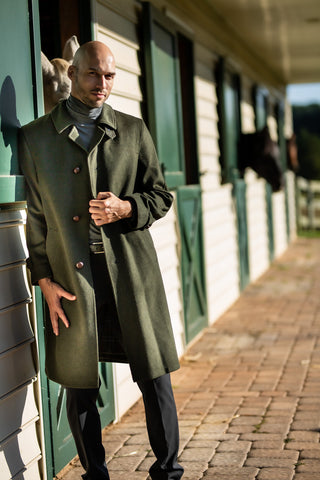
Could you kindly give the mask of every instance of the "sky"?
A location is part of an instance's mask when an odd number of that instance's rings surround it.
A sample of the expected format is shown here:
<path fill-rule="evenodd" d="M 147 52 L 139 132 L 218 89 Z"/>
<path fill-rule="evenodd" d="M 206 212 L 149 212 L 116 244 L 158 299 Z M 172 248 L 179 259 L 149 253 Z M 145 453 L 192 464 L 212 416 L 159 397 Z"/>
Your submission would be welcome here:
<path fill-rule="evenodd" d="M 313 83 L 309 84 L 292 84 L 287 87 L 287 95 L 289 102 L 293 105 L 306 105 L 314 103 L 320 104 L 320 83 Z"/>

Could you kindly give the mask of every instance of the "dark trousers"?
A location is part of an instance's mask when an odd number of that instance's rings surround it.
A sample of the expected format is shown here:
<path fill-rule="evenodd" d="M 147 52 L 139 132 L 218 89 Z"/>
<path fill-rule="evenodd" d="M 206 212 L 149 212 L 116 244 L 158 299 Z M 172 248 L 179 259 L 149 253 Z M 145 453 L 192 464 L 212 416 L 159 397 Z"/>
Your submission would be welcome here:
<path fill-rule="evenodd" d="M 183 474 L 183 469 L 177 462 L 179 443 L 179 434 L 176 408 L 171 385 L 170 375 L 167 374 L 153 380 L 137 382 L 142 393 L 145 408 L 147 428 L 150 444 L 156 457 L 156 461 L 151 467 L 149 472 L 152 480 L 179 480 Z M 86 472 L 82 477 L 87 480 L 110 480 L 105 460 L 105 451 L 102 443 L 100 418 L 96 404 L 99 389 L 73 389 L 67 388 L 67 413 L 70 426 L 76 445 L 81 464 Z"/>
<path fill-rule="evenodd" d="M 150 443 L 157 460 L 150 469 L 150 475 L 153 480 L 177 480 L 182 477 L 183 469 L 177 462 L 179 443 L 179 433 L 176 408 L 172 390 L 170 375 L 166 374 L 158 378 L 151 380 L 137 382 L 144 400 L 147 427 Z M 81 464 L 87 473 L 82 477 L 87 480 L 108 480 L 109 476 L 105 460 L 105 452 L 101 438 L 101 426 L 100 419 L 96 404 L 99 389 L 75 389 L 67 388 L 67 413 L 70 426 L 76 445 Z M 99 344 L 100 358 L 104 360 L 102 352 L 106 350 L 112 352 L 112 357 L 123 348 L 121 331 L 114 301 L 106 292 L 111 291 L 110 280 L 103 254 L 91 255 L 91 266 L 93 277 L 96 300 Z"/>

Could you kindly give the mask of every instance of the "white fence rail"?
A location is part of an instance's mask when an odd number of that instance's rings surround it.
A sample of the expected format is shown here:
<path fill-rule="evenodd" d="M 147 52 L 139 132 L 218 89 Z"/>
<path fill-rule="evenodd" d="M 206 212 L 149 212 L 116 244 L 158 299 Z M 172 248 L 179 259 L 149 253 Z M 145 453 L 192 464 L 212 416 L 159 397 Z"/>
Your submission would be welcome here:
<path fill-rule="evenodd" d="M 301 177 L 297 177 L 297 216 L 298 224 L 299 228 L 304 229 L 320 229 L 320 181 L 312 180 L 307 180 Z"/>

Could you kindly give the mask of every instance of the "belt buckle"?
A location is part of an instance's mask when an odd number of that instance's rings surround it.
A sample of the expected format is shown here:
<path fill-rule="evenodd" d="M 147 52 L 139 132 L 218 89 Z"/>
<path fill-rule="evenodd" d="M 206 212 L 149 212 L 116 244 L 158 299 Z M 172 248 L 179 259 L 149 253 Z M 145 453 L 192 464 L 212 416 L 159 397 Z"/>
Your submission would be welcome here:
<path fill-rule="evenodd" d="M 90 249 L 93 254 L 99 254 L 104 253 L 104 251 L 103 242 L 94 242 L 90 243 Z"/>

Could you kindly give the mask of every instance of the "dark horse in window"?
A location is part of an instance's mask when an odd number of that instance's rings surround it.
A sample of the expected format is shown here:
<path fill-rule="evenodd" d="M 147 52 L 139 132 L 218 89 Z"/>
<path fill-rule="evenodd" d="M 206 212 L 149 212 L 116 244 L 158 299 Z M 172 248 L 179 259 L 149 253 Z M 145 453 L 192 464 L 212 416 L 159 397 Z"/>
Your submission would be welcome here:
<path fill-rule="evenodd" d="M 241 134 L 239 142 L 239 169 L 242 174 L 245 170 L 248 167 L 252 168 L 258 175 L 266 180 L 272 186 L 272 190 L 275 192 L 279 191 L 283 186 L 284 182 L 283 174 L 280 163 L 280 152 L 277 143 L 272 140 L 270 134 L 268 127 L 267 126 L 262 129 L 250 134 Z"/>

